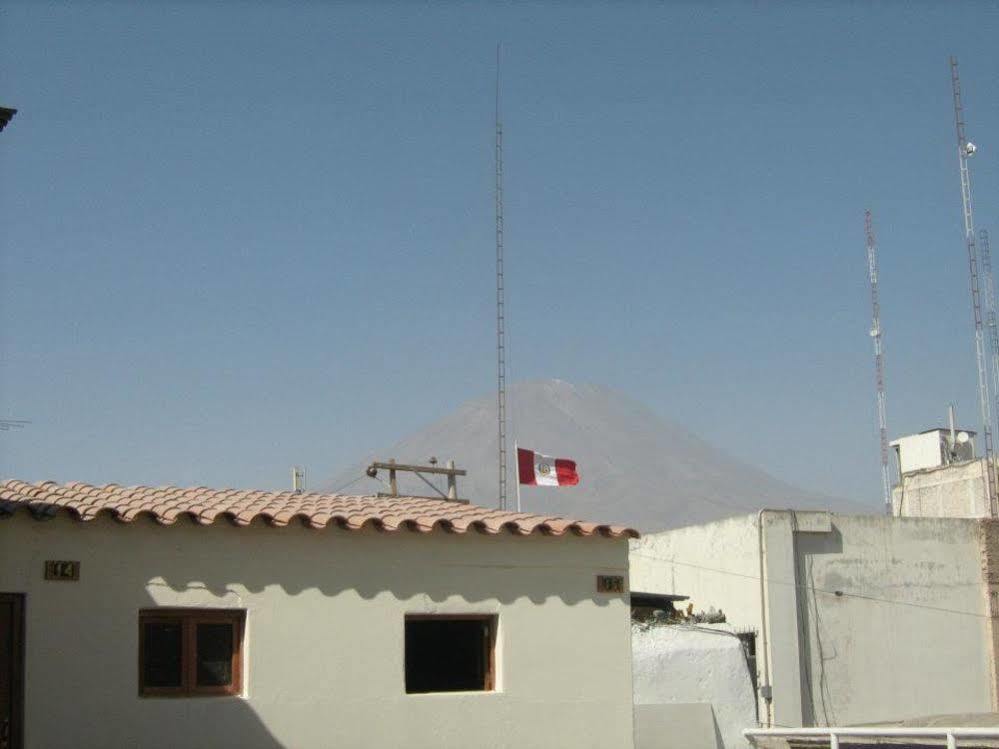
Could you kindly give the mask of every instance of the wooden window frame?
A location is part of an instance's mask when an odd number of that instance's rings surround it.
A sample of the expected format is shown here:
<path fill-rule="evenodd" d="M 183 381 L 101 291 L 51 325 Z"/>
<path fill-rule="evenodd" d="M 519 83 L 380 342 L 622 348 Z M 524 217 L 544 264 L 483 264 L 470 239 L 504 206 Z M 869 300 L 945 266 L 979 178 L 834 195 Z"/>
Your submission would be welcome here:
<path fill-rule="evenodd" d="M 479 690 L 416 692 L 410 692 L 406 689 L 404 672 L 404 689 L 407 695 L 440 694 L 463 694 L 483 692 L 496 692 L 496 661 L 495 657 L 498 627 L 498 614 L 469 614 L 406 614 L 404 618 L 404 640 L 405 638 L 405 625 L 412 621 L 482 621 L 488 624 L 488 638 L 484 639 L 483 646 L 485 650 L 484 657 L 485 669 L 483 689 Z"/>
<path fill-rule="evenodd" d="M 0 600 L 12 605 L 11 662 L 13 668 L 11 690 L 11 713 L 7 739 L 10 747 L 24 747 L 24 698 L 25 676 L 25 607 L 26 595 L 22 593 L 0 593 Z M 0 731 L 4 730 L 0 725 Z"/>
<path fill-rule="evenodd" d="M 138 686 L 139 695 L 143 697 L 193 697 L 234 696 L 242 693 L 243 636 L 246 612 L 240 609 L 157 608 L 140 610 L 138 620 L 139 629 Z M 159 623 L 181 624 L 181 685 L 177 687 L 147 687 L 144 683 L 145 625 Z M 197 674 L 197 625 L 206 623 L 229 623 L 233 629 L 233 647 L 231 666 L 232 679 L 230 684 L 219 686 L 198 686 L 196 682 Z"/>

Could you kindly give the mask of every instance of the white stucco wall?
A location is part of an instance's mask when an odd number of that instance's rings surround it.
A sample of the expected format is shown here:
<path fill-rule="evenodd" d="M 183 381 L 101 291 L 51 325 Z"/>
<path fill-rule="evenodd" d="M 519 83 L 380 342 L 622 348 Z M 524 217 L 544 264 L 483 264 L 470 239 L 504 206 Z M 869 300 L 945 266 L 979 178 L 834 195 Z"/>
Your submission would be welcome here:
<path fill-rule="evenodd" d="M 990 710 L 989 657 L 979 542 L 976 520 L 855 516 L 779 511 L 764 514 L 766 627 L 773 693 L 773 721 L 780 725 L 847 724 L 903 719 L 942 713 L 979 712 Z M 697 609 L 723 608 L 731 625 L 761 630 L 759 544 L 756 515 L 647 536 L 632 544 L 632 588 L 689 595 Z M 758 638 L 760 683 L 764 684 L 762 638 Z"/>
<path fill-rule="evenodd" d="M 898 516 L 917 517 L 934 517 L 977 518 L 989 516 L 990 512 L 986 499 L 983 473 L 984 459 L 907 473 L 892 490 L 893 513 Z"/>
<path fill-rule="evenodd" d="M 892 441 L 890 445 L 896 449 L 901 472 L 906 473 L 917 470 L 937 467 L 943 464 L 944 459 L 942 442 L 943 436 L 941 430 L 932 430 L 925 433 L 905 436 Z"/>
<path fill-rule="evenodd" d="M 595 594 L 595 574 L 627 574 L 627 543 L 608 539 L 359 532 L 266 527 L 196 526 L 187 521 L 165 528 L 143 518 L 128 526 L 104 519 L 82 524 L 63 517 L 40 523 L 22 513 L 0 522 L 0 591 L 26 593 L 26 743 L 32 749 L 141 746 L 148 749 L 180 747 L 435 747 L 632 747 L 631 659 L 629 610 L 625 597 Z M 137 611 L 154 605 L 245 608 L 245 694 L 239 698 L 141 698 L 137 696 Z M 404 692 L 404 617 L 406 613 L 498 613 L 496 692 L 408 695 Z M 43 581 L 45 559 L 80 560 L 80 582 Z"/>
<path fill-rule="evenodd" d="M 977 522 L 972 520 L 924 518 L 890 518 L 879 516 L 835 516 L 830 534 L 799 534 L 798 551 L 804 584 L 820 592 L 809 595 L 802 619 L 809 636 L 805 656 L 810 661 L 811 689 L 811 712 L 818 725 L 847 724 L 913 718 L 931 714 L 986 712 L 991 709 L 988 632 Z"/>
<path fill-rule="evenodd" d="M 754 517 L 739 516 L 706 524 L 646 535 L 631 542 L 630 563 L 631 590 L 654 593 L 668 593 L 689 596 L 691 601 L 676 605 L 684 606 L 691 602 L 698 612 L 712 607 L 724 609 L 730 624 L 743 628 L 759 627 L 760 598 L 758 581 L 759 573 L 758 535 Z"/>
<path fill-rule="evenodd" d="M 741 643 L 725 625 L 706 625 L 698 629 L 668 625 L 636 626 L 632 629 L 634 701 L 636 705 L 664 705 L 685 707 L 664 712 L 680 724 L 688 722 L 702 705 L 710 705 L 714 724 L 706 731 L 702 729 L 701 746 L 737 749 L 749 747 L 741 731 L 756 726 L 755 697 Z M 655 725 L 658 737 L 643 737 L 643 723 L 639 720 L 636 726 L 638 745 L 658 749 L 672 746 L 681 725 Z"/>

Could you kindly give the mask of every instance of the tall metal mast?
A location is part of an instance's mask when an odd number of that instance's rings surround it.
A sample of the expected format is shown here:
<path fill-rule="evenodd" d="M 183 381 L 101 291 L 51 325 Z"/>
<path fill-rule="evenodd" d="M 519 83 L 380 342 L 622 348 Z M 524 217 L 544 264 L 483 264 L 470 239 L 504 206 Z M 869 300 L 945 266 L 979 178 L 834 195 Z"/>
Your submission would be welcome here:
<path fill-rule="evenodd" d="M 876 401 L 879 431 L 881 471 L 883 498 L 886 514 L 892 515 L 891 484 L 889 472 L 889 450 L 887 429 L 883 347 L 878 287 L 878 275 L 877 248 L 873 230 L 871 210 L 866 210 L 865 215 L 865 227 L 869 277 L 872 307 L 872 326 L 870 333 L 874 343 L 876 382 Z"/>
<path fill-rule="evenodd" d="M 498 500 L 500 509 L 507 509 L 507 448 L 506 425 L 506 364 L 505 319 L 504 253 L 503 240 L 504 227 L 503 208 L 503 138 L 500 111 L 500 45 L 496 46 L 495 127 L 495 212 L 497 335 L 497 384 L 498 428 Z"/>
<path fill-rule="evenodd" d="M 999 419 L 999 328 L 997 328 L 997 308 L 993 273 L 992 269 L 989 232 L 982 228 L 979 233 L 980 254 L 985 287 L 986 305 L 986 326 L 989 336 L 989 366 L 992 376 L 992 393 L 994 409 L 992 415 L 994 419 Z"/>
<path fill-rule="evenodd" d="M 950 64 L 961 183 L 965 239 L 968 257 L 974 323 L 980 406 L 983 429 L 984 460 L 983 473 L 986 502 L 992 516 L 997 514 L 996 478 L 993 459 L 993 439 L 988 377 L 984 349 L 984 336 L 980 293 L 979 272 L 974 224 L 968 159 L 977 149 L 966 137 L 957 60 L 951 55 Z"/>

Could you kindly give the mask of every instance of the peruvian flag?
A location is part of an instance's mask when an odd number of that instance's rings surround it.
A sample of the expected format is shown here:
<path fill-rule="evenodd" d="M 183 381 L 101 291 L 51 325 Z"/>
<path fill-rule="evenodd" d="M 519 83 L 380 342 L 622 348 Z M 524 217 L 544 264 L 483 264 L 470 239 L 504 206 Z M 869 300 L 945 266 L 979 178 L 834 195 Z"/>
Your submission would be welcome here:
<path fill-rule="evenodd" d="M 517 450 L 519 483 L 525 485 L 552 486 L 571 486 L 580 483 L 575 461 L 565 459 L 549 457 L 536 452 L 518 447 Z"/>

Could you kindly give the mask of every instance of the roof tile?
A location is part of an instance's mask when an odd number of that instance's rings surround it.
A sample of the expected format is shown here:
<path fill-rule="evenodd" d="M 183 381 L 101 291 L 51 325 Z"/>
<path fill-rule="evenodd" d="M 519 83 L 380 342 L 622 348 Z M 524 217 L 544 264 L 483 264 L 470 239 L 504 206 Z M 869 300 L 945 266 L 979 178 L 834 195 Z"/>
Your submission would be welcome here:
<path fill-rule="evenodd" d="M 436 529 L 454 533 L 475 532 L 492 535 L 506 532 L 517 535 L 540 535 L 559 536 L 569 533 L 581 536 L 638 537 L 637 531 L 627 527 L 578 521 L 561 517 L 504 511 L 440 499 L 413 497 L 388 497 L 240 490 L 234 489 L 122 486 L 115 484 L 96 486 L 75 482 L 60 485 L 50 481 L 31 483 L 11 479 L 0 483 L 0 518 L 25 508 L 36 518 L 52 517 L 62 510 L 84 523 L 106 512 L 122 522 L 130 523 L 143 514 L 151 515 L 159 524 L 169 525 L 185 514 L 200 525 L 211 525 L 221 517 L 238 526 L 246 526 L 260 518 L 274 527 L 286 526 L 297 519 L 311 528 L 324 528 L 331 524 L 350 530 L 359 530 L 367 526 L 386 532 L 410 531 L 428 533 Z"/>

